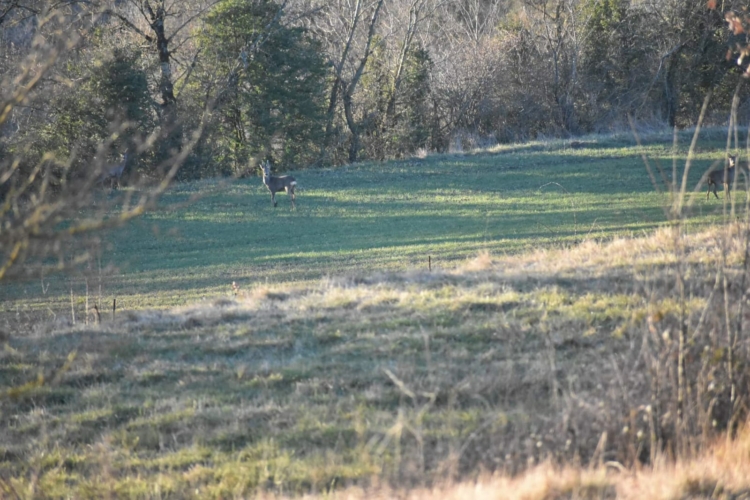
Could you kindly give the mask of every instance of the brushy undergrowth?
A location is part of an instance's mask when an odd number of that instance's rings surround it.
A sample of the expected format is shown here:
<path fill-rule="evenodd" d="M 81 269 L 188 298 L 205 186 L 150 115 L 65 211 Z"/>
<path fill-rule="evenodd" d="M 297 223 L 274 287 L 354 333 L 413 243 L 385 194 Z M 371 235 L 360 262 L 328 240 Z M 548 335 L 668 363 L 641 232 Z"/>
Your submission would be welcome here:
<path fill-rule="evenodd" d="M 226 498 L 330 492 L 345 488 L 420 488 L 480 478 L 487 474 L 550 474 L 554 464 L 594 466 L 594 472 L 566 472 L 572 480 L 535 498 L 607 498 L 619 492 L 596 467 L 634 471 L 704 451 L 717 436 L 734 435 L 744 417 L 748 393 L 745 289 L 747 234 L 739 225 L 731 225 L 687 235 L 668 228 L 651 235 L 501 257 L 484 253 L 454 271 L 387 273 L 364 278 L 331 278 L 304 284 L 235 288 L 235 295 L 177 309 L 127 312 L 112 323 L 51 327 L 8 339 L 0 356 L 0 387 L 7 388 L 0 401 L 0 476 L 7 495 L 54 497 Z M 678 498 L 692 498 L 722 485 L 698 478 Z"/>
<path fill-rule="evenodd" d="M 553 500 L 571 499 L 588 500 L 615 499 L 626 500 L 719 499 L 746 499 L 750 494 L 750 433 L 746 428 L 735 440 L 719 442 L 694 458 L 676 461 L 660 460 L 652 467 L 624 470 L 613 464 L 606 466 L 588 468 L 572 465 L 558 467 L 546 462 L 516 477 L 500 474 L 480 478 L 476 481 L 440 485 L 430 488 L 417 488 L 407 491 L 388 488 L 365 489 L 353 487 L 337 494 L 314 496 L 309 498 L 334 498 L 344 500 L 358 500 L 362 499 L 383 500 L 395 498 L 407 500 Z"/>

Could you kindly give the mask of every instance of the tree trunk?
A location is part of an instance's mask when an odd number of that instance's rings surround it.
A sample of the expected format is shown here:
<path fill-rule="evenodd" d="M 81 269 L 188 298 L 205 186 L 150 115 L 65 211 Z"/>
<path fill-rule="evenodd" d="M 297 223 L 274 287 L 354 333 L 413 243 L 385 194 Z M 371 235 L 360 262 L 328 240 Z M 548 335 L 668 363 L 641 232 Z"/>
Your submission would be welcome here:
<path fill-rule="evenodd" d="M 326 117 L 326 126 L 323 147 L 321 153 L 320 160 L 325 161 L 332 134 L 333 124 L 338 97 L 339 88 L 342 86 L 342 74 L 345 63 L 350 51 L 356 29 L 358 25 L 361 13 L 362 0 L 357 0 L 348 35 L 347 40 L 338 63 L 334 66 L 336 71 L 329 98 L 329 104 Z"/>
<path fill-rule="evenodd" d="M 357 161 L 358 153 L 360 147 L 359 132 L 359 126 L 354 117 L 352 99 L 350 92 L 345 91 L 342 94 L 346 121 L 351 133 L 351 139 L 348 158 L 349 163 L 353 163 Z"/>
<path fill-rule="evenodd" d="M 161 77 L 159 86 L 162 99 L 162 105 L 165 109 L 172 106 L 177 102 L 174 93 L 170 61 L 169 40 L 165 32 L 165 12 L 163 4 L 158 5 L 155 12 L 147 0 L 144 5 L 150 17 L 150 26 L 156 38 L 156 43 L 161 70 Z"/>
<path fill-rule="evenodd" d="M 397 66 L 386 109 L 386 127 L 390 127 L 394 125 L 395 121 L 395 108 L 397 96 L 401 85 L 405 63 L 414 36 L 417 28 L 419 12 L 422 0 L 414 0 L 410 6 L 409 15 L 409 20 L 407 28 L 399 55 Z"/>
<path fill-rule="evenodd" d="M 352 96 L 361 77 L 372 50 L 372 42 L 380 10 L 385 0 L 379 0 L 371 17 L 365 49 L 358 66 L 350 82 L 345 85 L 342 79 L 342 99 L 344 103 L 346 121 L 351 133 L 352 137 L 349 154 L 349 162 L 355 162 L 357 158 L 360 145 L 359 142 L 359 126 L 354 117 Z"/>
<path fill-rule="evenodd" d="M 676 127 L 677 109 L 677 86 L 675 81 L 674 66 L 670 61 L 664 75 L 664 98 L 665 112 L 670 128 Z"/>
<path fill-rule="evenodd" d="M 143 5 L 148 15 L 151 28 L 154 34 L 161 71 L 159 86 L 162 102 L 161 125 L 162 129 L 159 147 L 161 156 L 165 159 L 181 149 L 182 134 L 179 126 L 176 105 L 177 101 L 174 92 L 173 78 L 171 69 L 169 44 L 170 40 L 165 31 L 165 22 L 166 14 L 163 1 L 158 2 L 155 11 L 148 0 Z"/>

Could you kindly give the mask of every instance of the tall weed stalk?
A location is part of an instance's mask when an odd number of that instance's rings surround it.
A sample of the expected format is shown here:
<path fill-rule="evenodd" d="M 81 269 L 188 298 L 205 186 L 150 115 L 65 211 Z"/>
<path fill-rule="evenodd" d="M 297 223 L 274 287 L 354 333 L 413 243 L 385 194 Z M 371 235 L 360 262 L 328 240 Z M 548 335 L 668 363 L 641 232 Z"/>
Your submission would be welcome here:
<path fill-rule="evenodd" d="M 690 172 L 694 162 L 702 124 L 711 100 L 710 91 L 705 97 L 698 122 L 689 147 L 681 175 L 678 171 L 678 136 L 675 128 L 673 144 L 672 175 L 668 180 L 660 164 L 642 156 L 648 175 L 657 192 L 669 191 L 671 205 L 665 208 L 671 230 L 672 259 L 671 282 L 663 285 L 663 295 L 658 290 L 660 284 L 652 283 L 650 314 L 645 326 L 642 352 L 649 379 L 650 402 L 643 415 L 650 428 L 648 460 L 653 464 L 662 457 L 687 458 L 708 446 L 718 432 L 725 432 L 728 440 L 734 436 L 746 413 L 748 386 L 743 367 L 747 366 L 748 351 L 743 332 L 744 303 L 747 299 L 748 263 L 750 256 L 750 202 L 745 195 L 743 223 L 737 220 L 737 196 L 731 197 L 725 192 L 722 207 L 722 226 L 717 236 L 721 253 L 713 271 L 701 276 L 705 266 L 691 262 L 686 238 L 688 231 L 686 221 L 702 187 L 706 183 L 708 172 L 702 176 L 693 189 L 689 189 Z M 735 88 L 726 142 L 724 165 L 730 152 L 739 150 L 737 115 L 742 79 Z M 740 244 L 744 245 L 741 267 L 738 271 L 729 260 L 731 249 Z M 659 304 L 666 299 L 676 300 L 677 306 L 672 318 L 666 318 Z M 747 173 L 738 165 L 731 192 L 740 178 L 747 187 Z M 699 314 L 691 311 L 690 303 L 695 299 L 705 299 L 705 305 Z M 746 157 L 750 152 L 750 133 L 746 141 Z M 640 148 L 641 142 L 633 125 L 633 132 Z"/>

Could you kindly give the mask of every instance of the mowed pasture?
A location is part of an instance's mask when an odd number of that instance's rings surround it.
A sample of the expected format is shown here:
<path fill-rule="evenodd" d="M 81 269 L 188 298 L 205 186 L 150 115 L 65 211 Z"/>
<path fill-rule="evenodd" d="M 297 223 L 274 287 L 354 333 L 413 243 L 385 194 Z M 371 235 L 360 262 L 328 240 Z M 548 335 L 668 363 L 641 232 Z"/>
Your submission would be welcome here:
<path fill-rule="evenodd" d="M 637 149 L 616 141 L 592 140 L 573 150 L 566 142 L 505 147 L 491 153 L 453 155 L 296 172 L 300 190 L 295 212 L 283 194 L 275 211 L 259 177 L 225 184 L 215 181 L 174 186 L 164 200 L 165 209 L 106 236 L 101 272 L 96 264 L 84 274 L 2 285 L 3 327 L 12 335 L 0 354 L 0 485 L 6 490 L 47 497 L 238 498 L 268 493 L 290 495 L 387 484 L 400 489 L 477 477 L 484 472 L 516 473 L 543 461 L 633 463 L 649 459 L 648 427 L 642 409 L 653 403 L 642 358 L 644 333 L 656 322 L 657 340 L 679 321 L 680 305 L 674 298 L 673 237 L 663 227 L 669 195 L 655 192 Z M 708 315 L 716 263 L 724 261 L 734 291 L 745 249 L 737 232 L 706 231 L 723 220 L 723 201 L 705 200 L 705 189 L 695 198 L 684 243 L 688 320 L 719 332 L 725 318 L 723 306 Z M 115 322 L 105 314 L 101 325 L 84 319 L 85 283 L 89 284 L 89 301 L 116 296 L 120 308 Z M 719 140 L 697 154 L 691 184 L 724 152 Z M 671 144 L 657 141 L 645 147 L 649 157 L 671 170 Z M 611 494 L 610 485 L 595 482 L 574 486 L 599 495 Z M 71 325 L 71 301 L 79 320 Z M 741 188 L 734 199 L 745 201 Z"/>
<path fill-rule="evenodd" d="M 118 300 L 120 307 L 129 310 L 189 304 L 197 300 L 227 295 L 234 280 L 242 289 L 261 284 L 308 283 L 328 276 L 369 276 L 375 273 L 427 269 L 429 259 L 434 269 L 451 269 L 482 252 L 501 255 L 616 236 L 642 235 L 664 224 L 670 195 L 656 192 L 640 154 L 646 153 L 658 179 L 657 164 L 671 177 L 672 147 L 669 136 L 655 138 L 643 149 L 634 147 L 632 137 L 578 141 L 582 147 L 571 149 L 569 140 L 499 147 L 492 151 L 291 172 L 298 178 L 298 209 L 293 211 L 288 197 L 282 193 L 275 211 L 259 176 L 236 181 L 207 181 L 175 185 L 163 199 L 164 210 L 150 213 L 135 222 L 106 236 L 86 268 L 73 275 L 45 277 L 22 284 L 5 282 L 0 287 L 3 315 L 52 319 L 56 313 L 69 314 L 71 292 L 77 309 L 84 307 L 87 283 L 90 302 Z M 704 142 L 692 165 L 689 187 L 693 188 L 707 168 L 723 157 L 723 137 L 716 133 L 713 142 Z M 705 186 L 689 212 L 689 225 L 698 227 L 722 220 L 723 198 L 705 201 Z M 688 136 L 684 136 L 678 154 L 679 176 L 684 165 Z M 739 203 L 744 203 L 743 179 L 738 175 Z"/>

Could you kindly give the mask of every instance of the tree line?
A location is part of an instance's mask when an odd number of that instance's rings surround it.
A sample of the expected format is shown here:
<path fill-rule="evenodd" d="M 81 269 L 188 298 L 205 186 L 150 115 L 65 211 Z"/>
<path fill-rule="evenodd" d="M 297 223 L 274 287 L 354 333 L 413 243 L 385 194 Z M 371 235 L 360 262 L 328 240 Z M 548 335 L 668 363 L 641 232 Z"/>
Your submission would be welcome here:
<path fill-rule="evenodd" d="M 48 4 L 39 0 L 0 0 L 2 74 L 16 76 L 42 38 L 59 37 L 68 30 L 77 34 L 75 45 L 60 55 L 34 90 L 38 97 L 33 106 L 16 105 L 3 123 L 1 148 L 6 155 L 22 151 L 29 162 L 51 152 L 59 159 L 75 156 L 83 169 L 116 124 L 128 126 L 108 155 L 128 149 L 158 130 L 158 146 L 137 161 L 140 172 L 151 174 L 170 152 L 180 148 L 210 102 L 210 114 L 201 138 L 178 175 L 184 178 L 244 173 L 263 158 L 294 167 L 400 157 L 422 150 L 439 152 L 476 143 L 517 141 L 542 136 L 572 136 L 627 127 L 627 117 L 660 125 L 685 127 L 694 124 L 707 91 L 715 91 L 711 119 L 725 121 L 737 79 L 733 61 L 725 56 L 732 35 L 725 27 L 724 11 L 737 6 L 728 1 L 711 9 L 705 0 L 153 0 L 70 0 Z"/>

